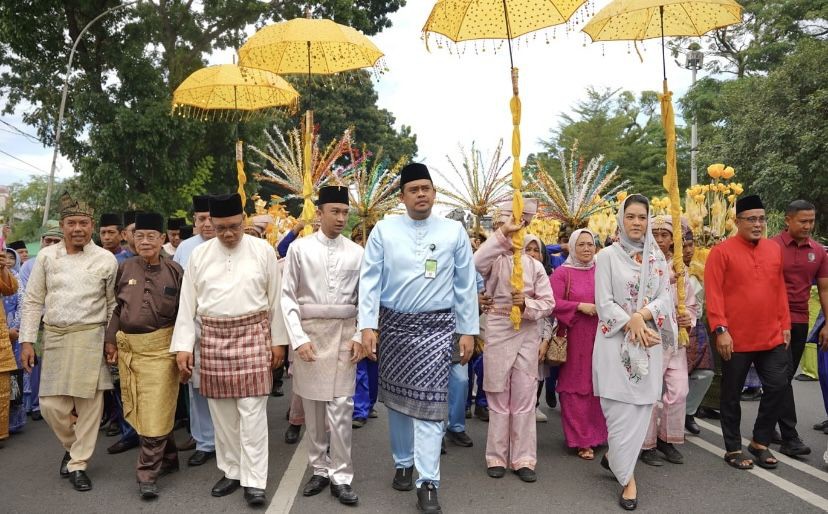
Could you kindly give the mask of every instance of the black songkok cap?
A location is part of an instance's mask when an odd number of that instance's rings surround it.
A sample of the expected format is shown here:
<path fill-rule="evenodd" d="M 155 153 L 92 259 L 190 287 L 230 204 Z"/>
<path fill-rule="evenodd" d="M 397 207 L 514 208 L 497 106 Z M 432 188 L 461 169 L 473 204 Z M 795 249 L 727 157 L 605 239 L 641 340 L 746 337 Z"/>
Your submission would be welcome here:
<path fill-rule="evenodd" d="M 744 211 L 758 209 L 765 209 L 765 208 L 759 196 L 757 195 L 751 195 L 741 198 L 739 198 L 736 203 L 736 213 L 738 214 Z"/>
<path fill-rule="evenodd" d="M 210 198 L 210 195 L 196 195 L 192 197 L 193 211 L 196 212 L 209 212 L 210 208 L 209 202 Z"/>
<path fill-rule="evenodd" d="M 25 242 L 21 240 L 17 240 L 19 241 L 15 241 L 8 244 L 7 247 L 14 250 L 23 250 L 27 249 Z"/>
<path fill-rule="evenodd" d="M 404 167 L 401 171 L 400 188 L 403 189 L 406 183 L 417 180 L 426 179 L 433 182 L 428 169 L 423 163 L 410 163 Z"/>
<path fill-rule="evenodd" d="M 158 213 L 149 212 L 145 213 L 137 213 L 135 220 L 135 230 L 154 230 L 163 233 L 164 231 L 164 219 L 162 215 Z"/>
<path fill-rule="evenodd" d="M 116 213 L 105 213 L 101 215 L 99 223 L 99 227 L 112 226 L 122 226 L 122 219 L 120 215 Z"/>
<path fill-rule="evenodd" d="M 123 226 L 125 227 L 135 223 L 136 217 L 138 213 L 138 211 L 125 211 L 123 214 Z"/>
<path fill-rule="evenodd" d="M 214 218 L 225 218 L 243 214 L 243 208 L 240 195 L 237 193 L 232 193 L 232 194 L 212 196 L 209 201 L 209 208 L 210 216 Z"/>
<path fill-rule="evenodd" d="M 317 205 L 321 206 L 321 205 L 329 203 L 336 203 L 348 205 L 349 203 L 349 194 L 347 186 L 326 186 L 319 189 Z"/>
<path fill-rule="evenodd" d="M 180 227 L 185 224 L 185 219 L 177 217 L 171 217 L 167 219 L 167 230 L 180 230 Z"/>
<path fill-rule="evenodd" d="M 188 239 L 193 236 L 193 226 L 191 225 L 182 225 L 179 229 L 180 232 L 179 235 L 181 241 Z"/>

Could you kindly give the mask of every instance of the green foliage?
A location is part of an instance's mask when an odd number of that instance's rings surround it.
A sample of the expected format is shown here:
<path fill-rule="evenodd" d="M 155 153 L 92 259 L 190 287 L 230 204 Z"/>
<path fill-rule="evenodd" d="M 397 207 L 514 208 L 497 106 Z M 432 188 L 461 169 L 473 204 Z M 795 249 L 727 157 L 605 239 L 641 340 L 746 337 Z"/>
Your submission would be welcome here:
<path fill-rule="evenodd" d="M 11 199 L 3 215 L 6 220 L 20 220 L 13 223 L 11 240 L 17 240 L 34 241 L 39 240 L 40 229 L 42 221 L 47 188 L 47 180 L 45 176 L 39 175 L 33 175 L 26 183 L 15 183 L 10 186 Z M 66 186 L 58 181 L 54 184 L 51 202 L 51 218 L 56 218 L 58 198 Z"/>
<path fill-rule="evenodd" d="M 577 139 L 580 154 L 587 158 L 603 155 L 606 161 L 620 167 L 620 174 L 622 178 L 630 181 L 629 192 L 637 192 L 650 196 L 663 196 L 662 178 L 665 172 L 665 161 L 666 145 L 660 119 L 660 108 L 657 92 L 644 90 L 637 98 L 632 92 L 606 89 L 601 91 L 589 87 L 586 93 L 587 98 L 577 103 L 572 110 L 574 115 L 563 114 L 558 127 L 552 131 L 552 137 L 542 142 L 546 151 L 527 160 L 530 171 L 535 160 L 541 161 L 546 169 L 552 171 L 552 178 L 559 179 L 560 164 L 555 161 L 560 150 L 570 148 Z M 678 161 L 680 181 L 683 185 L 689 183 L 689 154 L 685 130 L 677 129 Z"/>
<path fill-rule="evenodd" d="M 766 76 L 747 77 L 727 82 L 705 81 L 697 86 L 683 103 L 685 110 L 696 110 L 706 124 L 700 146 L 700 163 L 724 162 L 736 168 L 738 179 L 744 183 L 746 192 L 761 194 L 769 208 L 781 210 L 793 199 L 804 198 L 819 206 L 828 205 L 828 119 L 828 41 L 802 39 L 797 45 L 797 49 Z M 828 212 L 823 208 L 818 208 L 819 227 L 828 227 Z"/>
<path fill-rule="evenodd" d="M 204 57 L 216 49 L 239 48 L 245 35 L 244 28 L 302 15 L 305 2 L 255 2 L 247 0 L 204 0 L 197 9 L 190 0 L 149 0 L 107 14 L 89 30 L 77 46 L 60 147 L 78 172 L 78 191 L 99 210 L 123 210 L 132 207 L 172 212 L 190 204 L 186 194 L 195 191 L 225 192 L 236 189 L 235 139 L 256 144 L 266 123 L 206 123 L 169 116 L 172 92 L 189 74 L 205 64 Z M 22 111 L 24 122 L 34 127 L 42 140 L 51 145 L 66 64 L 71 43 L 89 21 L 120 2 L 112 0 L 19 0 L 0 4 L 0 95 L 4 99 L 2 113 Z M 331 131 L 341 131 L 340 127 L 355 122 L 366 141 L 385 146 L 388 152 L 413 153 L 416 149 L 414 138 L 405 126 L 399 134 L 392 129 L 392 114 L 376 108 L 376 94 L 366 73 L 348 96 L 323 88 L 313 94 L 321 119 L 330 112 Z M 402 0 L 322 0 L 308 3 L 314 16 L 329 16 L 372 35 L 390 25 L 388 16 L 406 3 Z"/>

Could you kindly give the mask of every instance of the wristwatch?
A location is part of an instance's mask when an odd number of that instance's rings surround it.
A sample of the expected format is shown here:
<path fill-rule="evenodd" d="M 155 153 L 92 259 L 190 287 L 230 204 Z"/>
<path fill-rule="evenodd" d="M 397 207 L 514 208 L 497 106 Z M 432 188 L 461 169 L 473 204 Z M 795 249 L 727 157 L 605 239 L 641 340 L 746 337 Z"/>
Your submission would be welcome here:
<path fill-rule="evenodd" d="M 728 328 L 725 326 L 720 326 L 717 326 L 714 331 L 716 335 L 721 335 L 727 332 L 728 332 Z"/>

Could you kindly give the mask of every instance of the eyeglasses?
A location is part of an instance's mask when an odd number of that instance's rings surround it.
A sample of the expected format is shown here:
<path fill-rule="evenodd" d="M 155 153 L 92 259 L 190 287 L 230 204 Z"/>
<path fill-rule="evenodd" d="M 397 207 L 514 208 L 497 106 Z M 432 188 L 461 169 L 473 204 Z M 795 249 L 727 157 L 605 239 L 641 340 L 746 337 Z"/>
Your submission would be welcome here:
<path fill-rule="evenodd" d="M 763 216 L 755 216 L 751 217 L 738 217 L 738 219 L 740 219 L 749 223 L 750 224 L 765 224 L 767 220 L 767 218 Z"/>
<path fill-rule="evenodd" d="M 161 238 L 160 234 L 153 233 L 147 234 L 139 233 L 135 233 L 134 238 L 135 241 L 138 242 L 146 241 L 151 243 L 155 242 Z"/>
<path fill-rule="evenodd" d="M 242 223 L 238 223 L 230 225 L 215 225 L 215 230 L 217 233 L 234 232 L 239 232 L 242 228 Z"/>

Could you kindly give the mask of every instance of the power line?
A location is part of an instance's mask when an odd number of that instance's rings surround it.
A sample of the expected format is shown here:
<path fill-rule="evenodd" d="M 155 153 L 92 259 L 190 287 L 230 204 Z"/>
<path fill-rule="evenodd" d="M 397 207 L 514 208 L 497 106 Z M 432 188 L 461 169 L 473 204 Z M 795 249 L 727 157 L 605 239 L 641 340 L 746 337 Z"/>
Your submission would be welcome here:
<path fill-rule="evenodd" d="M 12 158 L 42 173 L 46 173 L 45 171 L 38 167 L 13 155 L 0 149 L 0 153 L 7 155 L 7 156 Z"/>
<path fill-rule="evenodd" d="M 0 123 L 4 124 L 12 129 L 17 133 L 30 139 L 31 140 L 42 144 L 41 140 L 35 136 L 26 132 L 0 118 Z"/>

